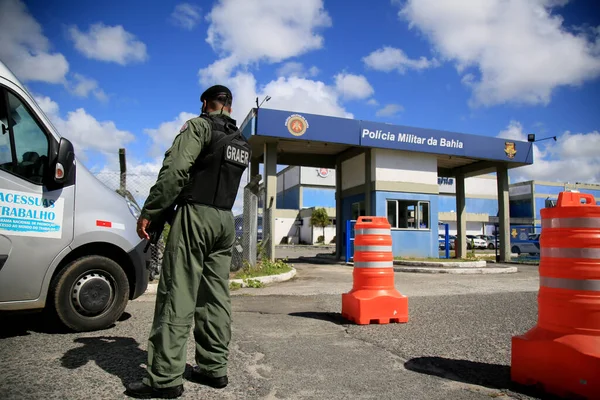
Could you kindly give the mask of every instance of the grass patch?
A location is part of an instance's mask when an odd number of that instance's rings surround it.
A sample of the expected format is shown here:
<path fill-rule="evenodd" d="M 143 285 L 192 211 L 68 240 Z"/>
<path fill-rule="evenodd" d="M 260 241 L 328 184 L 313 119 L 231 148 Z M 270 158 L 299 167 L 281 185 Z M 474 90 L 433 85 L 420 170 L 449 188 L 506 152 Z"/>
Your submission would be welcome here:
<path fill-rule="evenodd" d="M 230 276 L 233 279 L 249 279 L 259 277 L 261 276 L 276 275 L 288 272 L 292 270 L 291 266 L 287 263 L 287 259 L 271 261 L 267 259 L 261 259 L 253 268 L 249 263 L 245 263 L 244 267 Z M 254 284 L 254 282 L 248 281 L 249 285 Z M 258 281 L 254 281 L 259 283 Z"/>

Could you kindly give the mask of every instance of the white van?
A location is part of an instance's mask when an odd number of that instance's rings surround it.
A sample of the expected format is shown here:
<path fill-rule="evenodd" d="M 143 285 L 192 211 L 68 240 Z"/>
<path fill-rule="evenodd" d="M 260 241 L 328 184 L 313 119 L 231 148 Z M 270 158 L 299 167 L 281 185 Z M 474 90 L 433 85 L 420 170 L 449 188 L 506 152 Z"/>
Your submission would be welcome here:
<path fill-rule="evenodd" d="M 136 221 L 140 211 L 139 207 L 103 184 L 77 160 L 72 143 L 60 135 L 30 94 L 0 60 L 0 311 L 38 310 L 47 309 L 54 311 L 64 325 L 76 331 L 85 331 L 101 329 L 111 326 L 122 314 L 129 300 L 137 298 L 146 291 L 148 283 L 148 270 L 150 251 L 144 252 L 146 242 L 136 235 Z"/>

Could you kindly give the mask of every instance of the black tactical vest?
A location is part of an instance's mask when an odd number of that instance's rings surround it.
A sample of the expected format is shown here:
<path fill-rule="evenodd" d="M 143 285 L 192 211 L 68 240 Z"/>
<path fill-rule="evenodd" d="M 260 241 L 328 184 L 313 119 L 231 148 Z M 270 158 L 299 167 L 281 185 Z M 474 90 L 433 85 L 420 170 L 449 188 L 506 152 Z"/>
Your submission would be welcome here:
<path fill-rule="evenodd" d="M 240 182 L 243 174 L 250 162 L 251 148 L 246 138 L 241 135 L 233 120 L 226 116 L 216 115 L 204 115 L 200 115 L 211 124 L 211 140 L 208 146 L 202 150 L 190 171 L 190 177 L 188 182 L 184 187 L 179 197 L 179 203 L 191 203 L 208 205 L 219 209 L 232 210 L 238 191 Z"/>

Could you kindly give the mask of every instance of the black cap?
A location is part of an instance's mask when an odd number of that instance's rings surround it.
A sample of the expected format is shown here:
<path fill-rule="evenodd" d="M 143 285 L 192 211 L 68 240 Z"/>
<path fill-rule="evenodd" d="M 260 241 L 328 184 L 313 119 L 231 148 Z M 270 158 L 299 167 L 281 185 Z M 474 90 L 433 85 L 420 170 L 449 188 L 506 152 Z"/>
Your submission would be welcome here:
<path fill-rule="evenodd" d="M 226 87 L 222 85 L 214 85 L 203 92 L 200 98 L 201 101 L 208 100 L 206 101 L 212 100 L 222 95 L 227 95 L 231 100 L 232 98 L 232 94 L 230 90 Z"/>

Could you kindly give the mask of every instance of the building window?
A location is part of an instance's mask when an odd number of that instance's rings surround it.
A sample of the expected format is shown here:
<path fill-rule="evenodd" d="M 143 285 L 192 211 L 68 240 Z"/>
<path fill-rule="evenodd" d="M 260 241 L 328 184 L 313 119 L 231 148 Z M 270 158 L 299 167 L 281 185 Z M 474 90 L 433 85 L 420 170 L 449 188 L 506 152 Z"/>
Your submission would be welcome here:
<path fill-rule="evenodd" d="M 428 201 L 396 200 L 387 200 L 387 219 L 393 229 L 430 229 L 430 205 Z"/>

